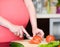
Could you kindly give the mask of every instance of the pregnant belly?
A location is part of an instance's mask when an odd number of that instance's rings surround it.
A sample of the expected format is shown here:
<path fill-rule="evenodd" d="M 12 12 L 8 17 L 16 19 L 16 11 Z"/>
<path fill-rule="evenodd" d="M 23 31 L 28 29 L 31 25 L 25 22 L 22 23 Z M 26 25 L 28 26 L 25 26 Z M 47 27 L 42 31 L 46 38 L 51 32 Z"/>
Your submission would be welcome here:
<path fill-rule="evenodd" d="M 29 20 L 29 15 L 28 10 L 25 5 L 23 1 L 24 0 L 16 1 L 18 0 L 13 0 L 9 1 L 11 0 L 7 0 L 5 1 L 1 1 L 0 4 L 0 16 L 4 17 L 5 18 L 12 23 L 18 25 L 23 25 L 25 28 Z"/>
<path fill-rule="evenodd" d="M 29 15 L 28 11 L 26 7 L 23 3 L 22 1 L 18 1 L 18 2 L 17 4 L 16 0 L 14 1 L 10 0 L 12 1 L 9 0 L 8 2 L 6 1 L 2 1 L 0 0 L 0 16 L 4 17 L 6 19 L 10 22 L 16 25 L 27 27 L 26 26 L 29 20 Z M 0 26 L 0 42 L 7 42 L 15 40 L 17 40 L 21 39 L 21 38 L 13 34 L 11 31 L 4 27 Z"/>
<path fill-rule="evenodd" d="M 24 38 L 20 38 L 19 36 L 17 36 L 12 32 L 8 29 L 4 27 L 0 26 L 0 42 L 8 42 L 16 40 L 20 40 Z"/>

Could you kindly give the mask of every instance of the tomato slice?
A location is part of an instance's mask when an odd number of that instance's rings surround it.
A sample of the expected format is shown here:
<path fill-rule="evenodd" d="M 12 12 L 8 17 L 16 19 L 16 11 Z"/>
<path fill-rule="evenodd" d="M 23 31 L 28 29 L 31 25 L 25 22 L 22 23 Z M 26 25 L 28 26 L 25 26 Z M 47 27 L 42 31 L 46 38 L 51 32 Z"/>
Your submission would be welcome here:
<path fill-rule="evenodd" d="M 28 42 L 31 44 L 39 44 L 41 42 L 38 40 L 33 40 L 33 39 Z"/>
<path fill-rule="evenodd" d="M 37 40 L 42 41 L 42 38 L 39 36 L 37 35 L 33 37 L 33 40 Z"/>
<path fill-rule="evenodd" d="M 42 39 L 41 37 L 36 35 L 37 36 L 34 36 L 32 40 L 29 41 L 30 44 L 37 44 L 41 43 Z"/>

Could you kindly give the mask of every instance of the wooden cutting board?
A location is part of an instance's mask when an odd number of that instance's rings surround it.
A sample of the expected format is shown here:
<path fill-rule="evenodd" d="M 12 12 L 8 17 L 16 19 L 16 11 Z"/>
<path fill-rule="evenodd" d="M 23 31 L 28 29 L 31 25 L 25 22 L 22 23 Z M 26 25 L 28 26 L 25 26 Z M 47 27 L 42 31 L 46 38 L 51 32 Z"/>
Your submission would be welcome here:
<path fill-rule="evenodd" d="M 38 47 L 38 44 L 30 44 L 28 41 L 30 40 L 21 40 L 19 41 L 13 41 L 16 42 L 23 44 L 25 47 Z M 40 44 L 45 43 L 46 43 L 44 39 Z"/>

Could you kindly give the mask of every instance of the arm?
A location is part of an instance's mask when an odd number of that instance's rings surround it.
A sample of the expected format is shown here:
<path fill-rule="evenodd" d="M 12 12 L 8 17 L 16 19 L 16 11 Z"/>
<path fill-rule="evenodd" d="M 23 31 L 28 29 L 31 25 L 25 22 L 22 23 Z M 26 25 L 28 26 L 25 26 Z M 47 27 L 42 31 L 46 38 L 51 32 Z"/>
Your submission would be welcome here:
<path fill-rule="evenodd" d="M 11 31 L 16 35 L 21 37 L 23 37 L 23 32 L 28 36 L 30 37 L 30 35 L 26 31 L 23 26 L 18 26 L 18 25 L 15 25 L 10 22 L 4 18 L 0 16 L 0 26 L 2 26 L 7 28 Z M 22 32 L 22 31 L 24 31 Z M 28 37 L 27 38 L 28 38 Z M 30 38 L 29 39 L 30 39 Z"/>
<path fill-rule="evenodd" d="M 30 20 L 32 27 L 32 29 L 36 29 L 34 28 L 37 27 L 37 22 L 36 17 L 36 13 L 32 0 L 25 0 L 25 3 L 28 9 L 30 16 Z"/>
<path fill-rule="evenodd" d="M 37 22 L 36 13 L 32 0 L 24 0 L 27 8 L 28 8 L 28 9 L 30 16 L 30 21 L 32 26 L 32 30 L 33 36 L 38 35 L 42 37 L 44 37 L 44 32 L 40 29 L 37 27 Z"/>
<path fill-rule="evenodd" d="M 13 23 L 11 23 L 7 20 L 4 18 L 0 16 L 0 26 L 5 26 L 3 27 L 10 28 L 12 24 Z"/>

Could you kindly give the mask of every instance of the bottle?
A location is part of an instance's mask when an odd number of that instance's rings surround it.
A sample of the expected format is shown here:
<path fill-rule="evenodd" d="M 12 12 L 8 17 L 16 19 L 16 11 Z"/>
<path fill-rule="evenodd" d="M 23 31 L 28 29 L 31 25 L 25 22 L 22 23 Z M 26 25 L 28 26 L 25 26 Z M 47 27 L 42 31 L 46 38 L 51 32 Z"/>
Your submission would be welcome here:
<path fill-rule="evenodd" d="M 58 2 L 56 6 L 57 8 L 57 12 L 56 13 L 60 14 L 60 0 L 58 0 Z"/>
<path fill-rule="evenodd" d="M 50 0 L 45 0 L 44 8 L 45 7 L 48 15 L 50 12 Z"/>
<path fill-rule="evenodd" d="M 50 0 L 50 13 L 52 14 L 56 14 L 56 8 L 57 0 Z"/>
<path fill-rule="evenodd" d="M 50 14 L 50 0 L 48 0 L 47 5 L 47 13 Z"/>

